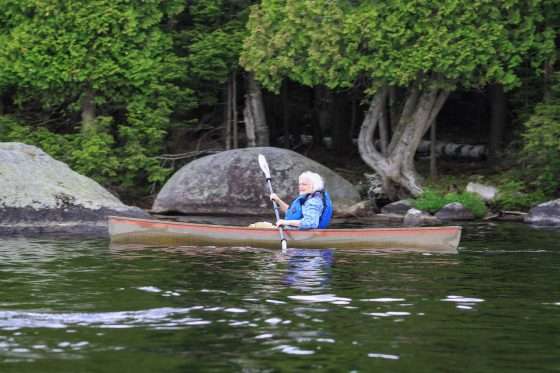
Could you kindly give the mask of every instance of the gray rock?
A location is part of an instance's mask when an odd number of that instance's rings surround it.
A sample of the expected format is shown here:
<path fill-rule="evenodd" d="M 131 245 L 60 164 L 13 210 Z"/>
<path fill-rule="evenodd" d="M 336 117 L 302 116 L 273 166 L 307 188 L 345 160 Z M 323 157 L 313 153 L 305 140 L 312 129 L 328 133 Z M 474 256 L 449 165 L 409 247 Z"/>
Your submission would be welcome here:
<path fill-rule="evenodd" d="M 187 164 L 172 176 L 159 193 L 152 207 L 152 211 L 158 213 L 208 214 L 225 214 L 229 215 L 244 214 L 260 215 L 272 213 L 272 208 L 264 175 L 259 166 L 257 156 L 262 153 L 268 161 L 274 191 L 288 203 L 298 195 L 297 179 L 301 173 L 308 170 L 319 173 L 325 180 L 325 185 L 332 198 L 335 210 L 343 210 L 360 201 L 359 194 L 354 186 L 332 170 L 293 151 L 270 147 L 257 147 L 231 150 L 201 158 Z"/>
<path fill-rule="evenodd" d="M 437 218 L 443 221 L 452 220 L 474 220 L 475 218 L 474 214 L 469 210 L 465 208 L 462 204 L 457 202 L 453 202 L 446 205 L 435 214 Z"/>
<path fill-rule="evenodd" d="M 414 208 L 410 208 L 407 212 L 403 220 L 403 224 L 409 226 L 417 226 L 427 224 L 435 224 L 440 222 L 438 218 L 426 212 Z"/>
<path fill-rule="evenodd" d="M 493 186 L 485 185 L 473 182 L 469 182 L 466 188 L 466 191 L 472 193 L 479 195 L 483 200 L 487 202 L 492 201 L 496 198 L 498 192 L 497 188 Z"/>
<path fill-rule="evenodd" d="M 0 143 L 0 234 L 53 232 L 60 233 L 86 233 L 107 234 L 107 215 L 115 215 L 137 217 L 149 217 L 149 214 L 138 208 L 127 206 L 94 181 L 73 171 L 65 164 L 54 159 L 37 147 L 18 143 Z"/>
<path fill-rule="evenodd" d="M 381 210 L 381 213 L 386 214 L 391 214 L 404 215 L 406 214 L 408 210 L 412 208 L 412 203 L 408 200 L 401 200 L 399 201 L 393 202 L 384 206 Z"/>
<path fill-rule="evenodd" d="M 361 201 L 355 204 L 344 210 L 338 210 L 336 216 L 339 217 L 362 217 L 375 215 L 375 206 L 372 206 L 370 199 L 365 201 Z"/>
<path fill-rule="evenodd" d="M 538 205 L 532 208 L 529 213 L 525 218 L 525 222 L 531 224 L 547 226 L 560 226 L 560 198 L 555 200 L 549 201 Z"/>

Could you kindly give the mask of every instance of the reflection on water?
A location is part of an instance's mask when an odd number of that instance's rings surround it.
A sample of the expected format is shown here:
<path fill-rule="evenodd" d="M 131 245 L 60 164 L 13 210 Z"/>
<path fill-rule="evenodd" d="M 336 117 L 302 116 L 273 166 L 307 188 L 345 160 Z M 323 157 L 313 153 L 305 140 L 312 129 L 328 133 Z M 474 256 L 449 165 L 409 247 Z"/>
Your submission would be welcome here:
<path fill-rule="evenodd" d="M 331 268 L 334 262 L 334 250 L 330 249 L 313 250 L 307 249 L 288 249 L 285 255 L 287 258 L 288 266 L 285 278 L 285 283 L 290 286 L 303 291 L 309 291 L 327 287 L 330 281 L 331 275 Z"/>
<path fill-rule="evenodd" d="M 104 240 L 48 239 L 9 239 L 0 242 L 0 361 L 4 372 L 119 371 L 125 361 L 128 370 L 137 372 L 232 371 L 421 371 L 503 372 L 552 371 L 558 367 L 557 353 L 559 344 L 555 331 L 560 319 L 560 272 L 560 231 L 536 231 L 520 225 L 476 225 L 466 228 L 459 255 L 427 255 L 403 253 L 397 255 L 325 250 L 289 249 L 284 255 L 280 251 L 237 247 L 148 247 L 139 245 L 111 246 Z"/>
<path fill-rule="evenodd" d="M 279 268 L 284 265 L 283 283 L 291 287 L 304 291 L 309 291 L 327 287 L 331 276 L 331 269 L 335 260 L 335 249 L 313 249 L 289 248 L 283 253 L 278 250 L 247 247 L 227 247 L 207 246 L 203 247 L 187 246 L 170 247 L 166 246 L 149 246 L 138 244 L 110 244 L 112 256 L 125 259 L 139 257 L 146 255 L 147 250 L 155 250 L 170 253 L 181 253 L 182 255 L 193 256 L 209 255 L 226 257 L 230 256 L 252 254 L 265 254 L 270 259 L 270 263 L 261 268 L 264 272 L 258 274 L 262 279 L 272 275 L 274 281 Z M 272 273 L 265 273 L 268 268 Z"/>

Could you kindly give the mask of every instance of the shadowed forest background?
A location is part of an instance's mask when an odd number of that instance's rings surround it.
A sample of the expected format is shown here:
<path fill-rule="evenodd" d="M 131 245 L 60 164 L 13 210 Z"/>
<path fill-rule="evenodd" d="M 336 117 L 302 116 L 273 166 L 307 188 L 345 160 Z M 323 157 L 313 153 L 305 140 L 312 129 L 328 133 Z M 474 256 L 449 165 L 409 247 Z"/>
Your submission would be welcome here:
<path fill-rule="evenodd" d="M 421 195 L 427 190 L 449 191 L 471 180 L 496 184 L 502 191 L 499 207 L 521 209 L 560 195 L 560 75 L 558 71 L 560 8 L 556 0 L 464 4 L 454 1 L 395 1 L 384 4 L 345 0 L 274 1 L 222 0 L 154 1 L 132 2 L 122 0 L 93 2 L 20 0 L 0 2 L 0 141 L 15 141 L 36 145 L 82 174 L 94 178 L 125 201 L 146 206 L 172 173 L 197 156 L 232 148 L 269 145 L 293 149 L 330 167 L 356 184 L 363 181 L 363 173 L 379 173 L 390 199 Z M 435 141 L 444 145 L 461 144 L 433 157 Z"/>

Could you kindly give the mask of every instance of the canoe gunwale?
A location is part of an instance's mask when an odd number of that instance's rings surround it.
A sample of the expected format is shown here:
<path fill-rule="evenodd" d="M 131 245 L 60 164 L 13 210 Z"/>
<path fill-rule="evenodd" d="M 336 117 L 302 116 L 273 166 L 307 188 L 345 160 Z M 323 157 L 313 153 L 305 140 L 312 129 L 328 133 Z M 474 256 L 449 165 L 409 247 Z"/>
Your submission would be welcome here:
<path fill-rule="evenodd" d="M 206 246 L 210 245 L 227 246 L 243 246 L 267 248 L 279 248 L 279 238 L 278 231 L 273 228 L 258 228 L 190 223 L 109 216 L 109 233 L 112 243 L 129 243 L 171 245 L 183 245 Z M 387 249 L 400 250 L 405 249 L 422 252 L 456 253 L 461 234 L 461 226 L 444 226 L 440 227 L 399 227 L 377 228 L 326 229 L 306 230 L 284 230 L 290 247 L 299 248 L 322 249 L 326 248 L 343 249 Z"/>
<path fill-rule="evenodd" d="M 250 232 L 261 231 L 266 232 L 277 231 L 277 228 L 262 228 L 242 226 L 232 226 L 208 224 L 204 224 L 183 222 L 135 218 L 131 218 L 116 216 L 108 216 L 108 219 L 124 221 L 145 222 L 154 225 L 161 224 L 182 227 L 196 227 L 212 229 L 222 229 L 236 231 L 252 231 Z M 428 231 L 432 230 L 439 231 L 446 229 L 454 230 L 457 229 L 462 230 L 461 226 L 432 226 L 428 227 L 386 227 L 364 228 L 340 228 L 314 229 L 303 231 L 295 230 L 285 230 L 292 233 L 297 232 L 331 232 L 335 233 L 340 232 L 357 233 L 362 232 L 373 231 L 377 232 L 386 231 L 394 232 L 415 230 Z"/>

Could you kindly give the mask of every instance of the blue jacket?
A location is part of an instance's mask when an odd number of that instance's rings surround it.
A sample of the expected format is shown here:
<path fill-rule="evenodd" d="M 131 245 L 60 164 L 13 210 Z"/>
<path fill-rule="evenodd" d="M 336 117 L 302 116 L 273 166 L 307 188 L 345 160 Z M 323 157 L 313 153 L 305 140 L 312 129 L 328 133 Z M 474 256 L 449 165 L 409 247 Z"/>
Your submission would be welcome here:
<path fill-rule="evenodd" d="M 311 194 L 301 195 L 292 202 L 285 215 L 285 219 L 290 220 L 301 220 L 299 228 L 300 230 L 321 228 L 320 229 L 328 228 L 333 213 L 332 202 L 329 193 L 325 191 L 319 191 Z"/>

